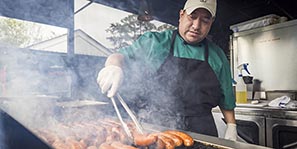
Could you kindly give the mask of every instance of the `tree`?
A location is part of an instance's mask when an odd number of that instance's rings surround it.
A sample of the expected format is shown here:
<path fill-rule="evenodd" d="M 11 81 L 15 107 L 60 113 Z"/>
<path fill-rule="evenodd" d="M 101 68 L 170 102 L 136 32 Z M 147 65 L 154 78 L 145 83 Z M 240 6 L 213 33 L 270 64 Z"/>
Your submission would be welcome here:
<path fill-rule="evenodd" d="M 166 29 L 173 29 L 177 28 L 171 25 L 165 24 L 164 24 L 158 27 L 154 24 L 148 21 L 139 21 L 137 18 L 138 16 L 134 14 L 130 15 L 129 15 L 121 20 L 120 21 L 119 23 L 112 23 L 108 29 L 105 31 L 111 34 L 111 36 L 106 38 L 109 40 L 115 45 L 113 50 L 115 51 L 118 49 L 129 45 L 141 35 L 146 32 L 149 31 L 162 31 Z"/>
<path fill-rule="evenodd" d="M 46 28 L 42 28 L 43 26 L 34 22 L 28 22 L 20 20 L 18 20 L 10 18 L 0 18 L 0 45 L 10 46 L 21 47 L 25 47 L 30 45 L 36 43 L 52 38 L 56 36 L 55 33 Z"/>
<path fill-rule="evenodd" d="M 12 19 L 1 19 L 0 24 L 0 28 L 1 32 L 0 33 L 0 40 L 2 44 L 9 45 L 15 45 L 19 47 L 20 46 L 25 43 L 29 41 L 30 39 L 29 35 L 27 35 L 28 29 L 25 24 L 19 21 Z"/>

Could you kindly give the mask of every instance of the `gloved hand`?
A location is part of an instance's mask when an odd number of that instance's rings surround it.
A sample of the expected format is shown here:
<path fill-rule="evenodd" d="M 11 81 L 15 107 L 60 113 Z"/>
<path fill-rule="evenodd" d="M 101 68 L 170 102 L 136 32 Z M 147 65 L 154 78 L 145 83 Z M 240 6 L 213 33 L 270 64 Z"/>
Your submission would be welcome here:
<path fill-rule="evenodd" d="M 123 74 L 122 68 L 118 66 L 112 65 L 111 65 L 104 67 L 99 73 L 97 78 L 97 82 L 99 85 L 103 94 L 105 94 L 107 91 L 107 97 L 112 97 L 115 95 L 123 80 L 124 75 Z"/>
<path fill-rule="evenodd" d="M 237 137 L 237 133 L 236 124 L 232 123 L 227 123 L 227 127 L 225 133 L 225 137 L 223 138 L 228 139 L 234 141 L 236 141 Z"/>

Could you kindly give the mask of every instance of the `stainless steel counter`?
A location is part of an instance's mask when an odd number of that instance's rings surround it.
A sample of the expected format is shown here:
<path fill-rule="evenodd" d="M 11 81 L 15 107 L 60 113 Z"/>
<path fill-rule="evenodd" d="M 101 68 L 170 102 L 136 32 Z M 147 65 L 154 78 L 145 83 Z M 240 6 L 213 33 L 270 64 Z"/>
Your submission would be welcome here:
<path fill-rule="evenodd" d="M 258 116 L 262 116 L 272 118 L 290 119 L 297 120 L 297 110 L 295 107 L 294 109 L 290 108 L 291 109 L 283 108 L 275 108 L 267 106 L 259 107 L 255 106 L 237 106 L 235 109 L 235 114 L 244 115 Z M 213 109 L 212 112 L 220 112 L 220 109 L 217 107 Z M 263 101 L 260 102 L 270 102 L 265 100 Z"/>
<path fill-rule="evenodd" d="M 261 106 L 249 104 L 244 105 L 240 103 L 235 109 L 235 115 L 237 126 L 237 130 L 239 134 L 239 138 L 247 137 L 240 141 L 247 142 L 252 141 L 252 143 L 270 147 L 276 148 L 297 147 L 297 108 L 278 108 L 266 106 Z M 222 122 L 223 117 L 219 108 L 217 107 L 212 110 L 216 123 L 220 121 L 220 125 L 217 125 L 219 132 L 221 128 L 223 131 L 225 126 L 224 126 Z M 270 101 L 265 100 L 261 103 L 268 102 Z"/>

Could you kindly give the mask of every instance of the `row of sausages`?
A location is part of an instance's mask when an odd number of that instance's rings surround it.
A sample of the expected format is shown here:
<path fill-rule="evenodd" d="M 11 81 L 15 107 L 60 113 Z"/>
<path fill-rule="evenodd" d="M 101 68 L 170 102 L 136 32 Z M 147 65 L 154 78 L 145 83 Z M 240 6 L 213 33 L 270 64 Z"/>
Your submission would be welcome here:
<path fill-rule="evenodd" d="M 54 148 L 57 149 L 111 149 L 115 148 L 128 149 L 134 149 L 146 147 L 154 148 L 159 149 L 173 149 L 178 146 L 192 146 L 194 142 L 191 136 L 183 132 L 174 130 L 168 130 L 161 132 L 155 132 L 151 133 L 141 134 L 137 132 L 135 127 L 132 123 L 128 123 L 128 126 L 132 133 L 134 140 L 128 140 L 119 122 L 111 119 L 104 119 L 96 121 L 78 122 L 66 124 L 58 123 L 60 124 L 55 125 L 55 128 L 46 128 L 35 130 L 35 133 L 43 140 Z"/>
<path fill-rule="evenodd" d="M 186 146 L 188 147 L 193 145 L 194 143 L 194 139 L 193 141 L 192 137 L 187 134 L 186 133 L 174 130 L 165 130 L 167 131 L 151 133 L 147 135 L 139 135 L 141 134 L 134 135 L 134 144 L 140 146 L 147 146 L 154 145 L 154 148 L 159 149 L 165 149 L 163 148 L 169 149 L 173 149 L 176 147 L 183 146 L 181 145 Z"/>

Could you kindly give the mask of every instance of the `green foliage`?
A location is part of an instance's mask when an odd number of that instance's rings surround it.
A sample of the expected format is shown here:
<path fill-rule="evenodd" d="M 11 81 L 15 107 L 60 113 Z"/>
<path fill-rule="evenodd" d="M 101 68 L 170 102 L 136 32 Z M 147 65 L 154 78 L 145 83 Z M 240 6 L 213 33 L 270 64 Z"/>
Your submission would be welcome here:
<path fill-rule="evenodd" d="M 146 21 L 140 21 L 136 18 L 139 16 L 133 14 L 124 18 L 117 23 L 112 23 L 108 29 L 105 31 L 111 34 L 111 36 L 106 38 L 113 43 L 115 48 L 112 50 L 116 51 L 118 49 L 129 45 L 141 35 L 146 32 L 149 31 L 163 31 L 167 29 L 173 29 L 177 28 L 171 25 L 165 24 L 164 24 L 158 27 L 154 24 L 150 22 Z"/>
<path fill-rule="evenodd" d="M 12 19 L 2 19 L 0 22 L 0 29 L 1 31 L 0 36 L 0 40 L 2 44 L 9 45 L 21 46 L 21 45 L 26 43 L 29 42 L 30 38 L 30 37 L 27 33 L 28 31 L 28 27 L 23 23 L 19 21 Z"/>
<path fill-rule="evenodd" d="M 25 47 L 45 40 L 50 39 L 56 36 L 54 32 L 52 32 L 47 28 L 40 24 L 33 22 L 28 22 L 20 20 L 18 20 L 10 18 L 0 18 L 0 31 L 1 29 L 0 36 L 0 45 L 10 46 L 17 47 Z"/>

